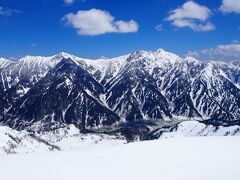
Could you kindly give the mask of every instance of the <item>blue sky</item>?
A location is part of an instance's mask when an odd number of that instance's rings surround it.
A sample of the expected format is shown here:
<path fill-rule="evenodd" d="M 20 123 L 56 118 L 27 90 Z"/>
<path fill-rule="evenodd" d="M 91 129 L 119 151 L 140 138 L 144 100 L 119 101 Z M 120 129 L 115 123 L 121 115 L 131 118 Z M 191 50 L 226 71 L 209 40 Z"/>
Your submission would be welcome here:
<path fill-rule="evenodd" d="M 141 49 L 148 50 L 154 50 L 161 48 L 174 52 L 182 56 L 189 54 L 204 59 L 214 59 L 229 60 L 240 59 L 240 0 L 197 0 L 193 1 L 179 0 L 74 0 L 40 0 L 36 1 L 30 0 L 0 0 L 0 56 L 8 58 L 13 57 L 20 57 L 28 54 L 33 55 L 52 55 L 63 51 L 83 57 L 92 58 L 97 58 L 101 56 L 111 57 L 121 55 Z"/>

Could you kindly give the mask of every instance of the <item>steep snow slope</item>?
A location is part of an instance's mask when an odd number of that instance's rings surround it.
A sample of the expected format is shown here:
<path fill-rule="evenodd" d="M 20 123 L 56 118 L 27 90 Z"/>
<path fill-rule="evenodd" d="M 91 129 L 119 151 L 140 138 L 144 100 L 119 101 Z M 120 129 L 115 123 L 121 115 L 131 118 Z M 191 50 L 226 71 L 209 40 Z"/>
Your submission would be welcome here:
<path fill-rule="evenodd" d="M 236 120 L 240 118 L 240 90 L 236 84 L 236 80 L 234 82 L 230 79 L 237 79 L 240 75 L 240 70 L 235 67 L 235 73 L 230 75 L 224 72 L 221 66 L 216 63 L 199 61 L 190 57 L 183 59 L 172 53 L 160 49 L 154 52 L 142 51 L 138 51 L 129 56 L 126 62 L 117 75 L 112 78 L 105 86 L 107 93 L 105 98 L 108 106 L 118 113 L 118 115 L 127 119 L 130 114 L 130 119 L 162 119 L 166 120 L 170 118 L 185 119 L 194 119 L 199 120 L 212 118 L 219 119 Z M 163 96 L 160 101 L 165 102 L 159 107 L 160 100 L 154 102 L 156 94 Z M 151 108 L 148 110 L 147 104 L 151 104 Z M 163 104 L 167 105 L 170 109 L 164 108 Z M 147 98 L 151 103 L 146 102 Z M 155 97 L 152 101 L 150 97 Z M 227 71 L 231 71 L 228 67 Z"/>
<path fill-rule="evenodd" d="M 98 60 L 83 59 L 84 63 L 85 61 L 89 67 L 88 69 L 91 74 L 102 84 L 106 84 L 107 83 L 114 77 L 115 77 L 120 70 L 124 65 L 127 59 L 130 55 L 131 54 L 127 54 L 127 55 L 122 56 L 109 59 L 96 59 Z"/>
<path fill-rule="evenodd" d="M 59 58 L 59 56 L 46 57 L 36 56 L 27 56 L 20 59 L 16 62 L 9 65 L 7 67 L 0 71 L 0 77 L 1 75 L 0 84 L 0 103 L 1 101 L 0 108 L 0 117 L 4 115 L 7 110 L 21 97 L 25 95 L 33 85 L 37 83 L 40 79 L 44 77 L 48 71 L 56 65 L 62 58 Z"/>
<path fill-rule="evenodd" d="M 234 83 L 240 90 L 240 73 L 239 75 L 240 67 L 240 62 L 238 61 L 234 61 L 229 63 L 225 62 L 217 61 L 211 61 L 211 63 L 215 64 L 215 65 L 220 67 L 223 72 L 221 72 L 223 76 L 224 76 Z"/>
<path fill-rule="evenodd" d="M 11 108 L 14 103 L 18 101 L 20 97 L 22 97 L 38 82 L 53 68 L 63 59 L 67 59 L 70 58 L 80 66 L 87 69 L 87 66 L 82 59 L 72 55 L 63 52 L 52 56 L 47 57 L 41 56 L 27 56 L 22 58 L 15 62 L 10 64 L 2 70 L 0 72 L 0 103 L 1 101 L 0 108 L 0 117 L 8 110 Z"/>
<path fill-rule="evenodd" d="M 3 123 L 18 130 L 29 129 L 37 131 L 41 130 L 41 131 L 53 129 L 65 123 L 75 125 L 84 132 L 88 128 L 95 128 L 114 124 L 120 119 L 116 114 L 108 109 L 104 105 L 100 100 L 99 96 L 103 91 L 103 87 L 85 70 L 79 66 L 73 61 L 70 59 L 64 59 L 48 72 L 46 76 L 33 86 L 26 95 L 19 99 L 19 101 L 9 110 L 7 115 L 2 119 Z"/>
<path fill-rule="evenodd" d="M 133 121 L 139 119 L 154 119 L 159 120 L 167 118 L 171 118 L 171 116 L 168 103 L 162 94 L 157 87 L 154 78 L 149 74 L 149 69 L 144 69 L 151 60 L 151 58 L 148 62 L 145 58 L 154 57 L 152 53 L 147 52 L 143 51 L 139 51 L 131 55 L 127 60 L 125 65 L 113 79 L 106 84 L 107 93 L 106 94 L 106 101 L 109 107 L 121 117 L 129 121 Z"/>
<path fill-rule="evenodd" d="M 228 179 L 235 180 L 239 180 L 239 175 L 238 171 L 240 167 L 239 163 L 240 159 L 239 153 L 240 149 L 240 144 L 239 137 L 202 137 L 200 138 L 189 138 L 175 139 L 134 143 L 101 149 L 92 149 L 87 151 L 71 152 L 64 152 L 42 153 L 22 155 L 3 155 L 0 159 L 1 179 L 8 180 L 28 180 L 32 179 L 39 180 L 50 180 L 54 179 L 63 180 L 69 179 L 74 180 L 82 179 L 87 180 L 120 180 L 124 179 L 129 180 L 135 179 L 140 180 L 153 179 L 176 180 L 224 180 Z"/>

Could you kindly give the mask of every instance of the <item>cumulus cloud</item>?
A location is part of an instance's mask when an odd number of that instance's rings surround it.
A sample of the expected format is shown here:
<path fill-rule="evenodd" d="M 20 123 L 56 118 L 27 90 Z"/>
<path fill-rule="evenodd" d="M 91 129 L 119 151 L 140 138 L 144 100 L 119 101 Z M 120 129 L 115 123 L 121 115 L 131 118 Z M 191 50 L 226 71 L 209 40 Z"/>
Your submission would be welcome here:
<path fill-rule="evenodd" d="M 22 12 L 17 10 L 4 8 L 0 6 L 0 16 L 10 16 L 15 13 L 20 13 Z"/>
<path fill-rule="evenodd" d="M 76 0 L 64 0 L 65 5 L 72 5 L 75 1 Z"/>
<path fill-rule="evenodd" d="M 78 11 L 75 15 L 74 13 L 70 13 L 64 16 L 62 20 L 66 22 L 66 24 L 70 25 L 78 31 L 76 32 L 80 35 L 99 35 L 107 33 L 124 33 L 137 32 L 139 27 L 139 26 L 134 20 L 126 21 L 121 21 L 123 20 L 116 21 L 115 19 L 109 12 L 97 9 L 89 9 L 91 10 L 82 11 Z"/>
<path fill-rule="evenodd" d="M 239 43 L 237 44 L 231 44 L 219 45 L 216 47 L 215 48 L 203 49 L 199 51 L 189 51 L 187 55 L 192 56 L 198 58 L 209 60 L 227 60 L 225 61 L 234 60 L 240 60 L 240 45 Z"/>
<path fill-rule="evenodd" d="M 120 20 L 122 21 L 117 21 L 112 25 L 115 26 L 115 32 L 126 33 L 133 32 L 137 32 L 138 30 L 138 24 L 133 20 L 128 21 L 124 21 Z"/>
<path fill-rule="evenodd" d="M 231 12 L 236 13 L 240 13 L 240 0 L 222 0 L 222 4 L 220 8 L 220 12 L 221 11 L 225 13 L 233 13 Z"/>
<path fill-rule="evenodd" d="M 215 29 L 215 27 L 212 23 L 208 22 L 209 19 L 211 15 L 212 14 L 210 9 L 204 6 L 200 5 L 195 2 L 191 1 L 189 1 L 185 3 L 180 7 L 171 11 L 169 16 L 166 19 L 166 20 L 171 22 L 174 26 L 182 28 L 184 27 L 188 27 L 195 31 L 210 31 Z"/>

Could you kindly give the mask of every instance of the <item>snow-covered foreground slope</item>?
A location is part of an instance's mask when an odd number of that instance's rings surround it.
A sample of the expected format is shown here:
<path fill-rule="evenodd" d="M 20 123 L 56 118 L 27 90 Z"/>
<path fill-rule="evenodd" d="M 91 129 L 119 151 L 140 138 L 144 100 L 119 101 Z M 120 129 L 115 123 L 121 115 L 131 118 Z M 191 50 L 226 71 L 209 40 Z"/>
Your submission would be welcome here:
<path fill-rule="evenodd" d="M 33 133 L 25 131 L 17 131 L 10 128 L 4 126 L 0 126 L 0 155 L 3 154 L 28 153 L 37 152 L 62 151 L 71 151 L 88 149 L 113 146 L 119 144 L 123 144 L 127 142 L 120 136 L 111 136 L 100 134 L 83 134 L 79 132 L 79 129 L 72 125 L 66 127 L 55 130 L 49 132 L 41 133 Z"/>
<path fill-rule="evenodd" d="M 109 135 L 102 133 L 98 133 L 96 134 L 92 133 L 84 134 L 80 133 L 80 130 L 73 125 L 69 125 L 61 128 L 46 132 L 36 132 L 18 131 L 5 126 L 0 126 L 0 154 L 10 154 L 25 153 L 38 152 L 61 151 L 76 151 L 88 149 L 97 149 L 122 144 L 129 142 L 143 140 L 164 139 L 184 137 L 211 136 L 236 136 L 240 137 L 240 125 L 225 126 L 227 127 L 221 126 L 206 124 L 196 121 L 187 121 L 168 127 L 164 127 L 147 132 L 144 132 L 145 134 L 141 136 L 141 129 L 135 129 L 136 133 L 136 137 L 142 137 L 140 138 L 131 138 L 129 130 L 124 129 L 121 131 L 117 130 Z M 134 127 L 130 130 L 134 131 Z"/>
<path fill-rule="evenodd" d="M 127 144 L 103 149 L 93 149 L 86 151 L 62 152 L 41 153 L 14 155 L 2 155 L 0 158 L 0 179 L 9 180 L 29 180 L 33 179 L 38 180 L 50 180 L 54 179 L 61 180 L 68 180 L 66 179 L 77 180 L 81 179 L 88 180 L 123 180 L 121 179 L 130 180 L 134 179 L 139 180 L 153 179 L 176 180 L 239 180 L 240 156 L 239 157 L 240 147 L 239 137 L 200 137 L 196 138 L 177 138 L 159 141 L 160 140 Z"/>
<path fill-rule="evenodd" d="M 21 153 L 40 152 L 44 152 L 52 150 L 54 150 L 54 147 L 52 147 L 46 143 L 38 141 L 38 140 L 31 136 L 30 136 L 28 132 L 24 131 L 17 131 L 7 127 L 0 126 L 0 154 L 8 154 Z"/>

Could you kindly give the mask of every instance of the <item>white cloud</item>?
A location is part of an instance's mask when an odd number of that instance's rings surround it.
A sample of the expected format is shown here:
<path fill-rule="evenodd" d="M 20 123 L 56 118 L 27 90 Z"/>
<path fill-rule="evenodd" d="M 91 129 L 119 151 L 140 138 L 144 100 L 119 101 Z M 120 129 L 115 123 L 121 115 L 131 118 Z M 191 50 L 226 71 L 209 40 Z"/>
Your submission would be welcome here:
<path fill-rule="evenodd" d="M 184 27 L 188 27 L 195 31 L 210 31 L 215 29 L 215 27 L 212 23 L 208 22 L 208 20 L 212 14 L 210 9 L 204 6 L 200 5 L 195 2 L 191 1 L 189 1 L 185 3 L 180 7 L 176 9 L 171 11 L 169 16 L 166 19 L 171 22 L 174 26 L 182 28 Z"/>
<path fill-rule="evenodd" d="M 176 19 L 176 20 L 172 22 L 172 24 L 178 27 L 189 27 L 195 31 L 210 31 L 215 29 L 215 27 L 212 23 L 198 24 L 193 21 L 194 20 L 184 19 Z"/>
<path fill-rule="evenodd" d="M 89 9 L 91 10 L 82 11 L 78 11 L 75 15 L 74 13 L 70 13 L 64 16 L 63 19 L 66 23 L 70 25 L 78 31 L 76 32 L 80 35 L 99 35 L 107 33 L 124 33 L 137 32 L 139 27 L 137 23 L 133 20 L 127 21 L 121 21 L 123 20 L 117 21 L 116 22 L 114 18 L 109 12 L 96 9 Z"/>
<path fill-rule="evenodd" d="M 22 12 L 17 10 L 11 9 L 7 9 L 0 6 L 0 16 L 10 16 L 15 13 L 22 13 Z"/>
<path fill-rule="evenodd" d="M 75 1 L 76 0 L 64 0 L 65 5 L 72 5 Z"/>
<path fill-rule="evenodd" d="M 220 8 L 221 11 L 225 13 L 232 13 L 232 12 L 236 13 L 240 13 L 240 0 L 222 0 L 222 4 Z"/>
<path fill-rule="evenodd" d="M 159 24 L 155 26 L 155 29 L 158 31 L 163 31 L 163 25 L 161 24 Z"/>
<path fill-rule="evenodd" d="M 211 13 L 211 12 L 207 7 L 203 6 L 200 5 L 192 1 L 189 1 L 184 4 L 183 5 L 183 6 L 172 11 L 171 15 L 168 18 L 168 20 L 183 19 L 188 18 L 193 19 L 197 19 L 204 20 L 208 19 Z"/>
<path fill-rule="evenodd" d="M 191 56 L 198 58 L 209 60 L 240 60 L 240 44 L 227 44 L 225 45 L 219 45 L 215 48 L 203 49 L 199 51 L 190 51 L 189 50 L 188 55 Z"/>
<path fill-rule="evenodd" d="M 132 32 L 136 32 L 138 31 L 138 27 L 139 27 L 137 23 L 133 20 L 128 21 L 124 21 L 120 20 L 122 21 L 116 21 L 115 24 L 112 25 L 115 26 L 115 32 L 126 33 Z"/>

